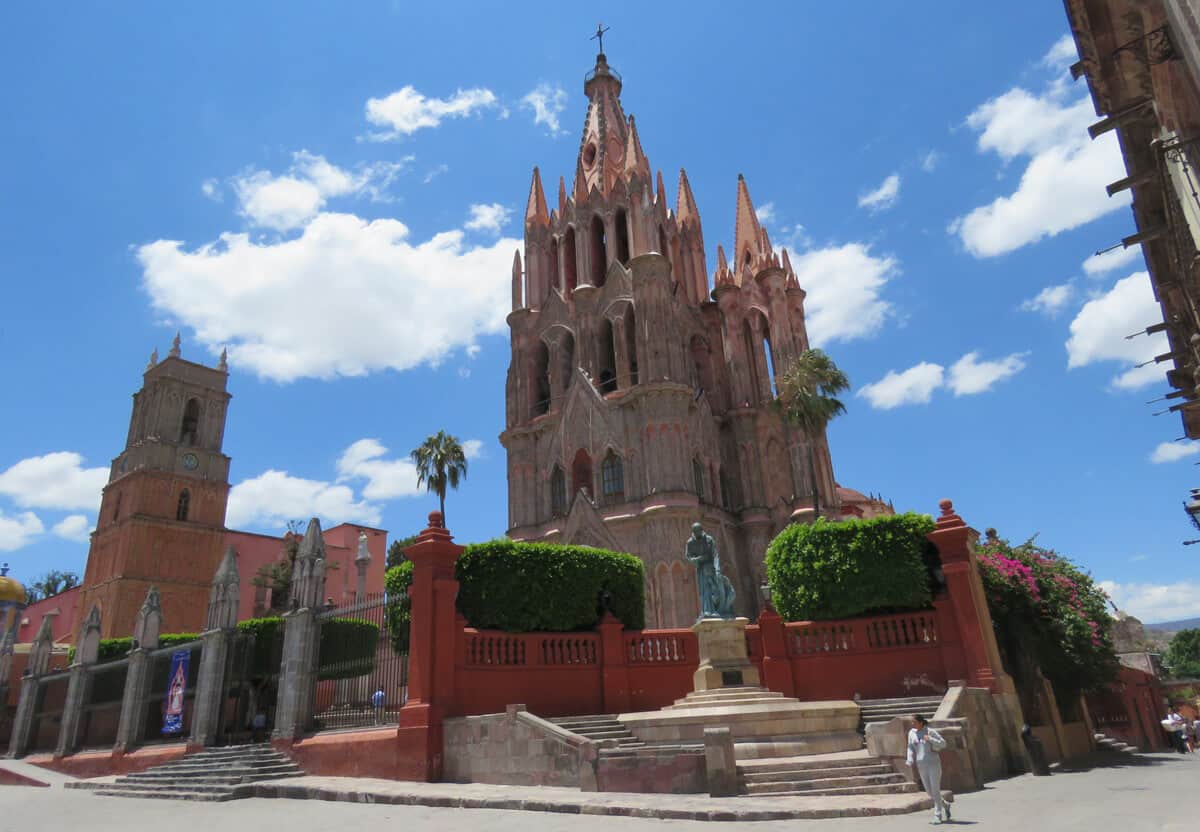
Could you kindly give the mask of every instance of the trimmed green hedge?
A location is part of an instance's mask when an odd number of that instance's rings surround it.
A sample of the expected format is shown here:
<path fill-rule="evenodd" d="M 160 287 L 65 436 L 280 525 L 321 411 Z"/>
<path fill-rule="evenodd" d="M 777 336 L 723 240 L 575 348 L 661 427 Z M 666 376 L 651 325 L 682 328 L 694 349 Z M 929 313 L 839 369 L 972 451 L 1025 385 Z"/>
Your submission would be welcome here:
<path fill-rule="evenodd" d="M 837 619 L 872 613 L 880 614 L 928 607 L 932 600 L 930 566 L 937 563 L 936 549 L 925 536 L 935 528 L 929 516 L 910 513 L 871 519 L 831 522 L 821 518 L 811 525 L 790 525 L 769 544 L 765 562 L 775 605 L 780 614 L 789 621 Z"/>
<path fill-rule="evenodd" d="M 333 618 L 321 622 L 319 654 L 321 665 L 318 679 L 333 679 L 352 678 L 368 674 L 374 670 L 380 627 L 365 620 L 350 618 Z M 336 664 L 337 668 L 329 666 Z"/>
<path fill-rule="evenodd" d="M 102 639 L 99 643 L 97 663 L 103 663 L 126 658 L 132 649 L 132 637 Z M 174 633 L 160 635 L 159 642 L 159 647 L 169 647 L 193 641 L 199 640 L 200 636 L 196 633 Z M 75 649 L 73 645 L 68 652 L 68 663 L 74 663 Z"/>
<path fill-rule="evenodd" d="M 387 598 L 386 623 L 393 651 L 398 654 L 407 652 L 410 644 L 411 602 L 408 591 L 412 584 L 413 566 L 412 561 L 403 561 L 397 565 L 388 569 L 385 575 L 385 587 Z"/>
<path fill-rule="evenodd" d="M 515 632 L 588 630 L 595 627 L 602 614 L 601 595 L 609 593 L 612 613 L 630 630 L 644 627 L 644 566 L 637 556 L 581 546 L 518 542 L 504 538 L 467 546 L 454 568 L 460 587 L 456 605 L 473 627 Z"/>

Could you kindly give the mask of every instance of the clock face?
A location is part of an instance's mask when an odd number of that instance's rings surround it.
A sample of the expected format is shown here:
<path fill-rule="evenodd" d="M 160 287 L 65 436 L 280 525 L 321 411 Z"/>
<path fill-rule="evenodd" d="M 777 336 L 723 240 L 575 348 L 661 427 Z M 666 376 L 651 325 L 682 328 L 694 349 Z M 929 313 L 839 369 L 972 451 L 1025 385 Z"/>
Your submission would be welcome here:
<path fill-rule="evenodd" d="M 195 454 L 187 453 L 182 458 L 182 465 L 188 470 L 194 470 L 197 468 L 199 460 Z"/>

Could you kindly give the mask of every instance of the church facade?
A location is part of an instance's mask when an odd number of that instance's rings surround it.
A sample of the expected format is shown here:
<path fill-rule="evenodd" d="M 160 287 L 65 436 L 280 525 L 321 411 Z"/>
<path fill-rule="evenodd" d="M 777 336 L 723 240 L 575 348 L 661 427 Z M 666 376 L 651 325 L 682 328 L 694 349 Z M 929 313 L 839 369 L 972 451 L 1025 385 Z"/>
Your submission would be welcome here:
<path fill-rule="evenodd" d="M 785 251 L 776 252 L 756 216 L 745 180 L 738 176 L 732 257 L 717 247 L 718 264 L 710 282 L 700 215 L 685 172 L 680 170 L 675 206 L 669 207 L 661 171 L 653 175 L 633 118 L 623 113 L 620 77 L 600 54 L 584 85 L 589 104 L 570 192 L 560 177 L 556 209 L 549 210 L 538 168 L 534 169 L 525 218 L 524 255 L 518 250 L 512 270 L 511 357 L 506 386 L 506 427 L 500 438 L 507 452 L 510 538 L 594 545 L 637 554 L 646 564 L 647 627 L 691 626 L 698 611 L 693 569 L 682 556 L 693 522 L 701 522 L 717 541 L 723 568 L 737 590 L 736 612 L 755 614 L 767 543 L 789 522 L 812 520 L 814 491 L 823 513 L 839 514 L 838 494 L 825 436 L 807 436 L 784 422 L 775 406 L 775 376 L 809 346 L 804 317 L 804 295 Z M 815 451 L 816 482 L 810 474 L 809 447 Z"/>

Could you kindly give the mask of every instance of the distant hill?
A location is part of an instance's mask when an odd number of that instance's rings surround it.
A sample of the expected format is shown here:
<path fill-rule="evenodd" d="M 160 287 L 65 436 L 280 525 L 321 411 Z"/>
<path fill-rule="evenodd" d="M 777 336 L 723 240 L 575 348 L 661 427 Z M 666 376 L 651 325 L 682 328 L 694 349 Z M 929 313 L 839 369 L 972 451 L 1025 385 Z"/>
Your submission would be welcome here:
<path fill-rule="evenodd" d="M 1200 628 L 1200 618 L 1192 618 L 1181 620 L 1148 624 L 1145 625 L 1146 629 L 1174 633 L 1182 630 Z"/>

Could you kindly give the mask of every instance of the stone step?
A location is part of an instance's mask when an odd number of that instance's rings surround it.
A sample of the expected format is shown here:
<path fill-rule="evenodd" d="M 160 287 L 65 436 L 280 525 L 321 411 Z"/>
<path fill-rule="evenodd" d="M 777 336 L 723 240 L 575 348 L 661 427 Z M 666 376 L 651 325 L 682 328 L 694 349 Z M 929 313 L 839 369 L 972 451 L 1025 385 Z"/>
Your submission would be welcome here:
<path fill-rule="evenodd" d="M 921 705 L 940 704 L 943 697 L 939 695 L 934 696 L 905 697 L 895 698 L 873 699 L 862 699 L 858 700 L 858 704 L 863 708 L 879 706 L 901 706 L 906 707 L 910 705 Z"/>
<path fill-rule="evenodd" d="M 754 771 L 741 775 L 743 782 L 749 783 L 762 782 L 772 782 L 784 780 L 798 780 L 808 778 L 816 779 L 831 777 L 866 776 L 891 774 L 895 771 L 887 764 L 880 763 L 854 766 L 815 768 L 804 768 L 792 767 L 768 771 Z"/>
<path fill-rule="evenodd" d="M 93 791 L 94 795 L 103 796 L 184 800 L 210 802 L 222 802 L 236 799 L 241 796 L 231 792 L 209 793 L 184 790 L 142 793 L 118 788 L 107 788 Z"/>
<path fill-rule="evenodd" d="M 548 721 L 560 726 L 568 724 L 591 724 L 617 721 L 617 715 L 579 715 L 575 716 L 551 718 Z"/>
<path fill-rule="evenodd" d="M 894 784 L 842 787 L 815 789 L 790 792 L 776 792 L 768 793 L 758 796 L 771 797 L 782 797 L 795 796 L 800 797 L 869 795 L 884 794 L 908 794 L 922 791 L 916 784 L 906 782 Z M 744 795 L 749 798 L 756 795 Z"/>
<path fill-rule="evenodd" d="M 122 784 L 158 784 L 167 783 L 184 784 L 188 783 L 238 785 L 244 783 L 262 782 L 284 778 L 304 775 L 304 771 L 297 766 L 275 772 L 258 774 L 246 776 L 238 775 L 217 775 L 180 777 L 160 773 L 128 775 L 116 781 Z"/>
<path fill-rule="evenodd" d="M 685 698 L 697 699 L 702 698 L 709 698 L 718 699 L 728 696 L 735 696 L 749 694 L 759 694 L 769 696 L 773 698 L 784 698 L 783 694 L 763 687 L 743 685 L 744 686 L 732 686 L 702 691 L 692 691 Z"/>
<path fill-rule="evenodd" d="M 789 771 L 809 771 L 826 769 L 847 768 L 879 764 L 879 759 L 870 756 L 865 750 L 846 752 L 837 752 L 830 754 L 795 756 L 782 756 L 740 760 L 737 764 L 738 774 L 745 775 L 755 773 Z"/>
<path fill-rule="evenodd" d="M 619 728 L 606 729 L 576 730 L 574 733 L 592 740 L 611 739 L 618 739 L 632 737 L 631 733 L 626 729 L 618 727 Z"/>
<path fill-rule="evenodd" d="M 781 780 L 773 782 L 758 782 L 745 784 L 744 792 L 752 795 L 759 794 L 795 793 L 825 790 L 835 788 L 885 786 L 902 784 L 911 785 L 907 779 L 899 774 L 893 772 L 888 774 L 791 780 Z"/>
<path fill-rule="evenodd" d="M 678 700 L 667 708 L 672 710 L 721 707 L 776 702 L 784 698 L 780 696 L 766 696 L 755 694 L 746 694 L 739 696 L 729 696 L 721 698 L 686 698 Z"/>

